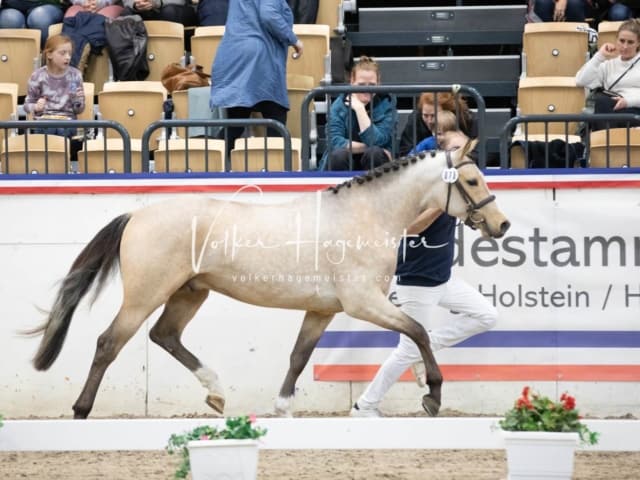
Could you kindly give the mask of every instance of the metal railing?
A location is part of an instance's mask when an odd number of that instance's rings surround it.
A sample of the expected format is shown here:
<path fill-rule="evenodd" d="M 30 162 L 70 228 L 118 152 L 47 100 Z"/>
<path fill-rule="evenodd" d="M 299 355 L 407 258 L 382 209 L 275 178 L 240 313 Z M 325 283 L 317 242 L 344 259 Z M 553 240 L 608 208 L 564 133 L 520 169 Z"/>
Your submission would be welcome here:
<path fill-rule="evenodd" d="M 149 125 L 144 131 L 142 137 L 142 165 L 143 171 L 148 172 L 152 148 L 150 148 L 151 137 L 156 130 L 165 129 L 164 136 L 158 141 L 159 145 L 164 141 L 166 153 L 170 152 L 169 143 L 177 128 L 186 128 L 185 143 L 185 158 L 187 171 L 189 168 L 189 142 L 198 138 L 205 139 L 205 146 L 209 140 L 215 140 L 213 136 L 195 137 L 189 137 L 188 128 L 204 127 L 207 132 L 212 128 L 245 127 L 264 127 L 276 130 L 283 137 L 284 170 L 292 171 L 292 155 L 291 136 L 289 131 L 283 123 L 270 119 L 258 119 L 250 118 L 248 119 L 186 120 L 160 120 Z M 264 171 L 268 170 L 268 160 L 267 139 L 265 135 L 264 140 Z M 229 172 L 232 168 L 230 155 L 224 155 L 225 161 L 224 170 Z M 205 164 L 209 165 L 209 150 L 205 147 Z M 245 147 L 245 171 L 247 167 L 248 151 Z M 228 141 L 227 134 L 223 136 L 226 144 Z M 168 163 L 168 153 L 165 158 Z M 227 151 L 232 150 L 228 147 Z"/>
<path fill-rule="evenodd" d="M 118 122 L 106 120 L 20 120 L 0 122 L 0 129 L 4 134 L 0 147 L 0 161 L 2 165 L 2 173 L 9 173 L 10 169 L 10 144 L 10 138 L 23 137 L 24 145 L 24 150 L 15 150 L 15 152 L 25 152 L 25 173 L 32 173 L 29 167 L 29 157 L 36 155 L 29 148 L 30 141 L 28 136 L 38 134 L 44 134 L 45 148 L 44 153 L 45 174 L 49 172 L 48 164 L 49 148 L 48 150 L 49 137 L 61 137 L 52 132 L 55 130 L 74 130 L 80 133 L 76 136 L 71 138 L 65 136 L 64 149 L 64 157 L 69 160 L 71 156 L 71 147 L 70 140 L 74 140 L 83 146 L 96 135 L 106 137 L 106 131 L 110 129 L 114 130 L 120 135 L 123 145 L 124 168 L 126 172 L 131 172 L 131 139 L 128 131 Z M 23 134 L 16 134 L 22 130 Z M 32 132 L 29 130 L 37 130 Z"/>
<path fill-rule="evenodd" d="M 510 168 L 510 148 L 513 141 L 514 133 L 520 129 L 519 139 L 524 142 L 523 149 L 527 160 L 529 156 L 529 137 L 536 134 L 529 132 L 531 124 L 544 125 L 544 131 L 541 135 L 545 138 L 544 143 L 544 166 L 549 167 L 551 154 L 550 141 L 554 139 L 565 140 L 565 159 L 567 168 L 575 165 L 569 165 L 569 141 L 571 136 L 579 135 L 576 129 L 569 125 L 584 122 L 585 129 L 580 133 L 580 143 L 584 145 L 585 158 L 586 162 L 583 166 L 588 166 L 588 157 L 590 153 L 590 141 L 591 131 L 590 124 L 596 122 L 611 122 L 617 124 L 626 123 L 627 130 L 634 125 L 640 125 L 640 115 L 625 113 L 616 113 L 598 114 L 580 113 L 578 114 L 548 114 L 519 116 L 511 118 L 503 127 L 500 137 L 500 168 L 505 169 Z M 564 131 L 560 133 L 549 132 L 549 124 L 561 124 L 564 123 Z M 631 145 L 628 140 L 626 144 L 627 156 L 627 165 L 630 165 L 630 151 Z M 609 165 L 609 148 L 606 151 L 607 165 Z M 609 137 L 608 132 L 606 145 L 609 146 Z M 627 131 L 627 140 L 629 136 Z"/>

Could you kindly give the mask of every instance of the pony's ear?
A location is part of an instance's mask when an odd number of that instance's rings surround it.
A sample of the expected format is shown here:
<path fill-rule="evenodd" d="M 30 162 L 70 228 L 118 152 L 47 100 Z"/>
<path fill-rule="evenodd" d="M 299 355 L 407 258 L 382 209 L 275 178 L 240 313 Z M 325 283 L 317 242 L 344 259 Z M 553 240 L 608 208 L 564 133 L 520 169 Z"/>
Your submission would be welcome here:
<path fill-rule="evenodd" d="M 477 144 L 478 144 L 478 140 L 479 139 L 475 138 L 469 140 L 463 149 L 462 156 L 462 157 L 466 156 L 469 152 L 473 151 Z"/>

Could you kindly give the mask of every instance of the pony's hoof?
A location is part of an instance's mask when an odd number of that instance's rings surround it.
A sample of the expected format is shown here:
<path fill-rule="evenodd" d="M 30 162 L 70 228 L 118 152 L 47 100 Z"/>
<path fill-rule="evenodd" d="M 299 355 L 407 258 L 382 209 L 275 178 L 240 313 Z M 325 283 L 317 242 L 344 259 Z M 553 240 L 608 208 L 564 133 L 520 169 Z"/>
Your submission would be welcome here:
<path fill-rule="evenodd" d="M 211 394 L 206 397 L 206 401 L 207 405 L 213 409 L 217 414 L 223 415 L 225 403 L 225 398 L 219 395 L 215 395 Z"/>
<path fill-rule="evenodd" d="M 422 406 L 425 411 L 429 416 L 434 417 L 438 415 L 440 407 L 440 403 L 432 398 L 427 394 L 425 394 L 422 399 Z"/>
<path fill-rule="evenodd" d="M 278 397 L 275 404 L 275 416 L 283 418 L 292 418 L 293 416 L 291 409 L 291 399 L 283 397 Z"/>

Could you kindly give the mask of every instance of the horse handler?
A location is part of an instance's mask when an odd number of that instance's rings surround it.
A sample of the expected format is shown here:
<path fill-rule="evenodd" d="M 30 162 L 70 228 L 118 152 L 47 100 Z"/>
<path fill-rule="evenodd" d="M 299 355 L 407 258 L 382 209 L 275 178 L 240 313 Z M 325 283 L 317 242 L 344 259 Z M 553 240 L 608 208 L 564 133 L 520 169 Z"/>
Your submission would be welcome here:
<path fill-rule="evenodd" d="M 456 219 L 437 209 L 427 209 L 408 227 L 407 234 L 399 248 L 395 282 L 391 285 L 390 300 L 405 313 L 425 326 L 429 332 L 430 344 L 433 351 L 452 346 L 474 335 L 490 329 L 496 324 L 497 311 L 485 297 L 464 281 L 450 277 L 453 262 Z M 382 365 L 373 380 L 355 403 L 349 414 L 354 417 L 381 417 L 378 407 L 384 395 L 411 364 L 419 385 L 424 387 L 425 371 L 419 351 L 413 340 L 401 334 L 398 345 Z M 441 327 L 429 331 L 427 323 L 430 311 L 436 304 L 450 311 L 446 323 Z M 423 403 L 423 407 L 430 416 L 435 416 L 438 412 L 433 412 Z"/>

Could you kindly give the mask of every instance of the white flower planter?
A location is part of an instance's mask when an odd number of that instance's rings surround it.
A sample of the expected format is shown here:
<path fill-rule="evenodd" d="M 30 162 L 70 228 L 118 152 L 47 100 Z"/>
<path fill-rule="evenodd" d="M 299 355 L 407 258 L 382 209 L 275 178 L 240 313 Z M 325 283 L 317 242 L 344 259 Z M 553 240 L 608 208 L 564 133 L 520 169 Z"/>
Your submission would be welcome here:
<path fill-rule="evenodd" d="M 190 466 L 193 480 L 255 480 L 257 476 L 258 456 L 258 440 L 201 440 L 188 442 L 187 447 L 189 451 Z"/>
<path fill-rule="evenodd" d="M 508 471 L 508 480 L 537 480 L 544 479 L 571 480 L 574 467 L 574 454 L 579 438 L 578 432 L 520 432 L 502 431 L 507 455 Z"/>

